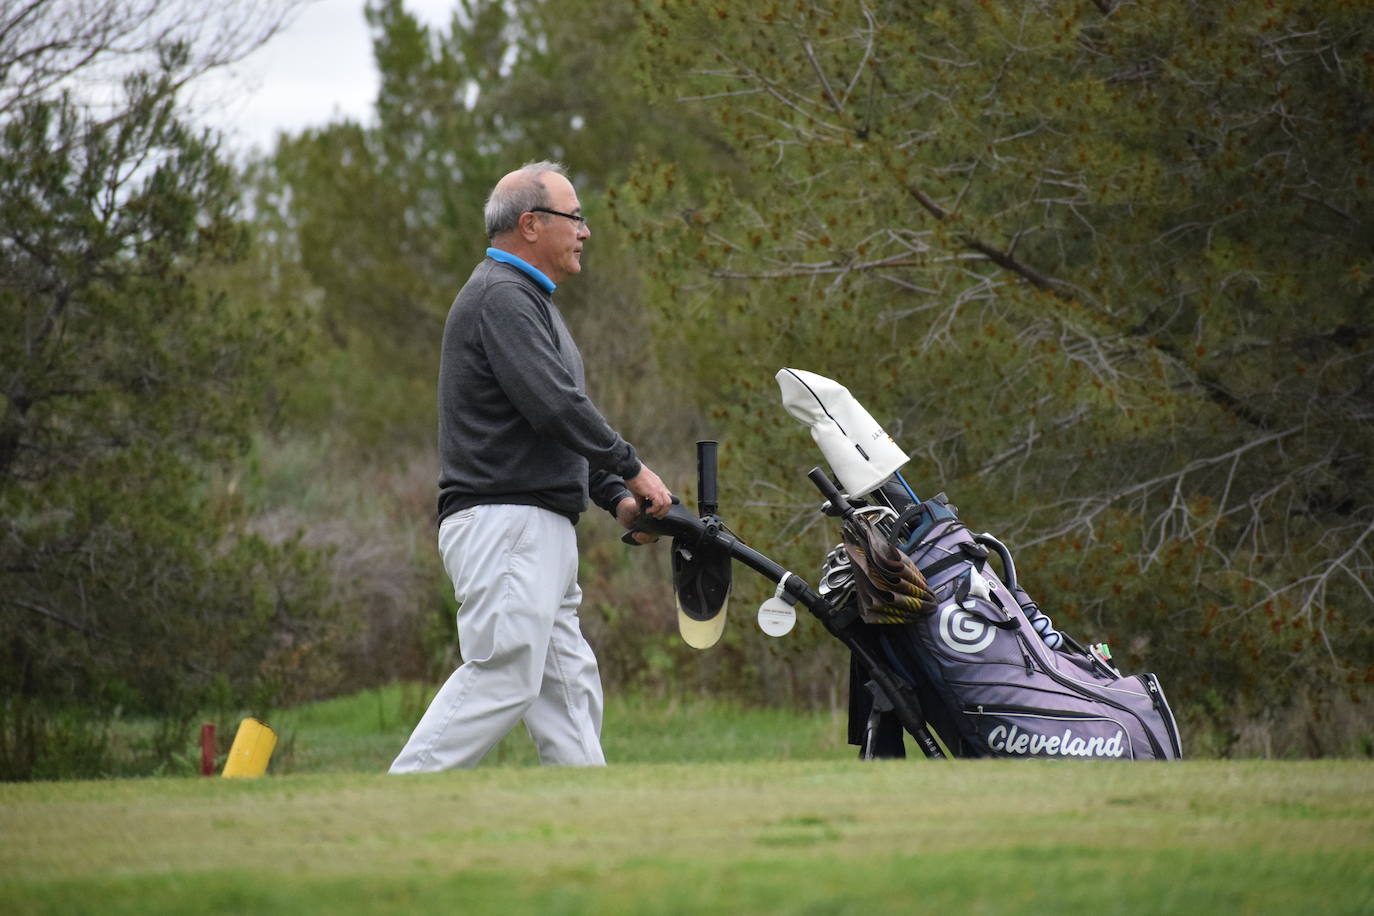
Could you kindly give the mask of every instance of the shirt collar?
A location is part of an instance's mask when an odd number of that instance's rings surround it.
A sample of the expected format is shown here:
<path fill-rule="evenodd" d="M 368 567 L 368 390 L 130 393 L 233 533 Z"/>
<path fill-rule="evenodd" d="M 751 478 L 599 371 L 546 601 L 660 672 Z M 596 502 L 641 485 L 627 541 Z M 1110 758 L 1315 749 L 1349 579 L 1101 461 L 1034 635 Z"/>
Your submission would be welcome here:
<path fill-rule="evenodd" d="M 549 294 L 556 290 L 556 285 L 541 271 L 521 258 L 509 252 L 489 246 L 486 250 L 487 256 L 495 260 L 511 265 L 524 272 Z"/>

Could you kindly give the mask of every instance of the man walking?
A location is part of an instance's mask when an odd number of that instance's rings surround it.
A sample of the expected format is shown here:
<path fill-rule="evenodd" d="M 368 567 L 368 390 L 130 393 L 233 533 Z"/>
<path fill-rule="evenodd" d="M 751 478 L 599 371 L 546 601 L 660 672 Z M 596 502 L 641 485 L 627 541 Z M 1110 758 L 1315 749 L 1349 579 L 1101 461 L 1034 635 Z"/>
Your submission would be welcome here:
<path fill-rule="evenodd" d="M 605 765 L 601 744 L 602 690 L 595 657 L 579 628 L 575 522 L 590 498 L 629 528 L 641 509 L 661 518 L 670 506 L 671 493 L 585 396 L 582 358 L 551 296 L 557 284 L 581 270 L 580 256 L 590 233 L 574 188 L 559 163 L 538 161 L 504 176 L 489 196 L 484 213 L 490 248 L 454 301 L 444 328 L 439 376 L 439 548 L 460 604 L 458 626 L 463 663 L 441 688 L 390 769 L 393 774 L 473 766 L 523 718 L 543 764 Z"/>

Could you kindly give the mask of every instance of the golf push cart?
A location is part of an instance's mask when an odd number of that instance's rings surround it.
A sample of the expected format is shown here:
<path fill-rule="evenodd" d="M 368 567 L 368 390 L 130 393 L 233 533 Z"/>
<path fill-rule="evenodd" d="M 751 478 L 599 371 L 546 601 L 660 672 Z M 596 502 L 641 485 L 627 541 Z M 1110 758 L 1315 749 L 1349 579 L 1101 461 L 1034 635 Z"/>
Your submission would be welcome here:
<path fill-rule="evenodd" d="M 759 607 L 759 624 L 766 634 L 780 637 L 792 628 L 799 603 L 851 652 L 850 737 L 865 759 L 906 756 L 901 733 L 908 733 L 927 757 L 1006 757 L 1180 759 L 1182 754 L 1176 723 L 1154 674 L 1122 676 L 1104 643 L 1085 646 L 1058 630 L 1018 583 L 1011 551 L 992 535 L 971 533 L 942 494 L 920 500 L 897 471 L 908 456 L 841 384 L 813 373 L 785 368 L 777 374 L 785 408 L 809 427 L 837 480 L 817 466 L 807 474 L 824 499 L 821 512 L 841 521 L 842 541 L 826 556 L 817 588 L 740 540 L 717 514 L 716 442 L 698 442 L 698 502 L 696 514 L 675 500 L 664 519 L 641 516 L 634 530 L 672 538 L 672 568 L 680 634 L 693 648 L 708 649 L 722 634 L 735 561 L 777 584 L 776 593 Z"/>

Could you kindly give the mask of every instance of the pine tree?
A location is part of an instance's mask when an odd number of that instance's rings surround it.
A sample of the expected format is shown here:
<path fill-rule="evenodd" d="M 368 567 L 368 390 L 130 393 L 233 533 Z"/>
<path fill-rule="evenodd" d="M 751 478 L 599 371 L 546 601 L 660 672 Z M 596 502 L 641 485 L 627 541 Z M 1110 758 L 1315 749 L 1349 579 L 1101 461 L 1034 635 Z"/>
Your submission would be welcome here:
<path fill-rule="evenodd" d="M 0 779 L 107 774 L 117 767 L 162 765 L 184 737 L 188 717 L 206 702 L 265 704 L 310 657 L 326 610 L 314 559 L 291 544 L 272 546 L 244 530 L 231 501 L 218 498 L 210 480 L 244 445 L 263 412 L 273 375 L 299 351 L 299 317 L 229 299 L 213 280 L 245 253 L 249 235 L 238 214 L 238 180 L 221 158 L 213 136 L 189 127 L 177 101 L 179 88 L 207 62 L 194 45 L 158 30 L 107 99 L 94 100 L 71 83 L 88 63 L 138 47 L 140 13 L 171 14 L 176 4 L 106 4 L 99 10 L 123 29 L 101 31 L 65 4 L 32 5 L 6 25 L 3 51 L 14 80 L 0 110 L 0 653 L 4 701 L 0 708 Z M 149 716 L 162 723 L 141 764 L 111 757 L 108 719 L 120 713 Z M 64 46 L 77 59 L 34 64 Z"/>
<path fill-rule="evenodd" d="M 695 391 L 758 473 L 732 478 L 773 508 L 750 522 L 786 535 L 803 525 L 811 496 L 801 475 L 814 457 L 804 433 L 782 417 L 770 377 L 783 364 L 820 372 L 845 382 L 913 454 L 910 476 L 925 492 L 947 488 L 979 527 L 999 526 L 1024 555 L 1023 579 L 1064 622 L 1117 640 L 1127 665 L 1149 664 L 1170 675 L 1185 700 L 1211 704 L 1223 729 L 1231 714 L 1346 692 L 1359 702 L 1371 677 L 1374 528 L 1374 376 L 1371 372 L 1374 52 L 1364 4 L 1331 0 L 1314 4 L 776 3 L 667 2 L 638 4 L 650 43 L 642 68 L 663 102 L 710 113 L 751 166 L 749 179 L 688 188 L 647 167 L 630 184 L 625 214 L 662 260 L 665 329 L 690 356 Z M 791 549 L 815 555 L 817 537 Z"/>

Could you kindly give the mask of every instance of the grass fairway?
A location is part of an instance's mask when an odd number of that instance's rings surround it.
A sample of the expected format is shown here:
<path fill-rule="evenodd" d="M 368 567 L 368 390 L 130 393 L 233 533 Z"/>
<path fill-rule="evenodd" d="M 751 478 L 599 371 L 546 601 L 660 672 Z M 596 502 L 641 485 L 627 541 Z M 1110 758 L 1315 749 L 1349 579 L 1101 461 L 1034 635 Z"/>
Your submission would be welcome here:
<path fill-rule="evenodd" d="M 175 779 L 0 786 L 0 908 L 7 913 L 665 913 L 1374 913 L 1374 766 L 1366 762 L 1192 762 L 1174 765 L 1020 761 L 860 763 L 825 759 L 680 765 L 640 763 L 587 771 L 508 766 L 415 777 L 337 772 L 277 775 L 254 781 Z"/>

